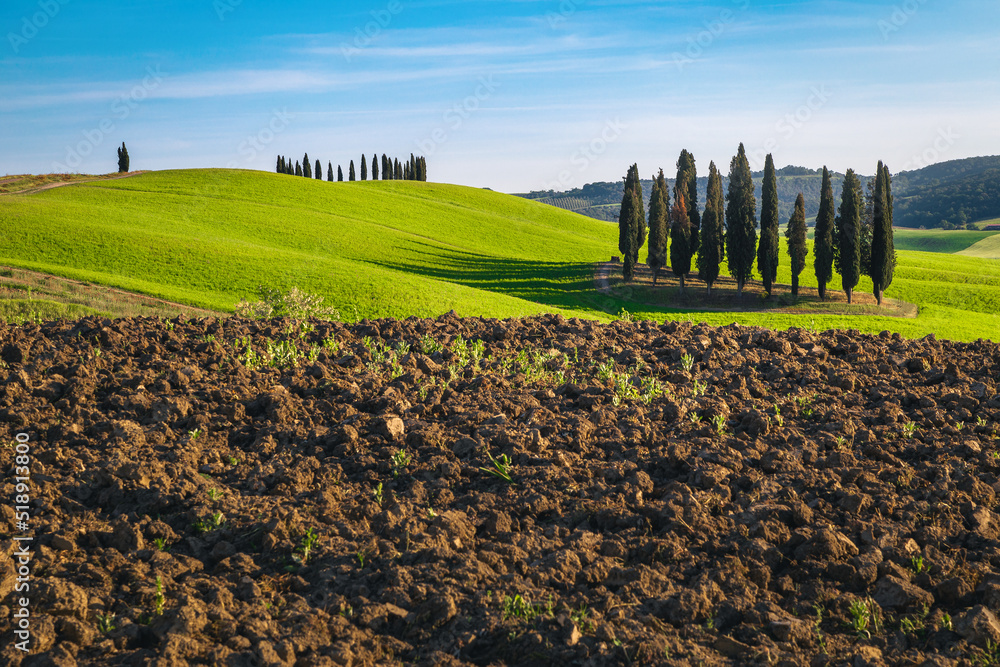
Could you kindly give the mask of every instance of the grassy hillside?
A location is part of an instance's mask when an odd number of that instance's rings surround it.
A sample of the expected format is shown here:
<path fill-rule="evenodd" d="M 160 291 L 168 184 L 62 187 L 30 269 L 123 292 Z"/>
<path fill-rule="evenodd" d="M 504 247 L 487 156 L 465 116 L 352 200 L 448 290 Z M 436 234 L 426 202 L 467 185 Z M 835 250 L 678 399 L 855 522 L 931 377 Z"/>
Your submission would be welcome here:
<path fill-rule="evenodd" d="M 0 263 L 127 289 L 203 308 L 229 311 L 240 298 L 252 297 L 259 283 L 281 288 L 297 287 L 323 295 L 345 318 L 435 316 L 453 308 L 462 315 L 504 317 L 551 311 L 607 319 L 624 308 L 642 317 L 785 327 L 848 328 L 876 332 L 886 329 L 916 337 L 931 333 L 963 340 L 995 336 L 1000 326 L 1000 263 L 983 258 L 901 250 L 896 280 L 886 295 L 920 305 L 918 319 L 821 314 L 705 313 L 644 305 L 640 302 L 596 292 L 593 281 L 594 265 L 617 253 L 617 226 L 517 197 L 459 186 L 400 181 L 334 183 L 259 172 L 220 170 L 187 170 L 144 174 L 121 180 L 85 183 L 26 195 L 0 197 Z M 787 256 L 783 256 L 778 281 L 790 283 Z M 815 286 L 810 255 L 802 285 Z M 857 291 L 870 291 L 870 282 L 862 281 Z M 829 286 L 839 288 L 838 277 Z"/>
<path fill-rule="evenodd" d="M 958 252 L 958 254 L 973 257 L 992 259 L 1000 259 L 1000 233 L 995 233 Z"/>
<path fill-rule="evenodd" d="M 575 293 L 589 287 L 590 264 L 608 256 L 615 230 L 610 225 L 505 195 L 455 186 L 399 181 L 332 183 L 261 172 L 214 170 L 156 172 L 125 179 L 64 187 L 27 196 L 9 196 L 0 203 L 0 224 L 5 242 L 0 251 L 0 262 L 133 290 L 210 309 L 230 310 L 239 298 L 253 295 L 257 284 L 300 288 L 323 294 L 348 317 L 435 315 L 452 308 L 463 314 L 522 315 L 578 305 Z"/>
<path fill-rule="evenodd" d="M 914 250 L 939 253 L 957 253 L 965 250 L 999 233 L 994 231 L 954 230 L 949 231 L 936 229 L 928 230 L 921 230 L 898 228 L 894 230 L 894 244 L 897 250 Z"/>

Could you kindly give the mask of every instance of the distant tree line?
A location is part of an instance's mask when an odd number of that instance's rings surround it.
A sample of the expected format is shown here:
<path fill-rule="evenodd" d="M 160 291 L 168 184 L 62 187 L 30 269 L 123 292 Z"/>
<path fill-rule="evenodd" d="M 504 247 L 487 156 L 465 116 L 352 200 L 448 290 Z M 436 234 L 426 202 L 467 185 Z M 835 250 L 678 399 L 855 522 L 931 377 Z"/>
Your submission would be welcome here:
<path fill-rule="evenodd" d="M 426 161 L 423 156 L 415 156 L 411 153 L 409 159 L 402 162 L 397 158 L 390 158 L 383 153 L 380 160 L 376 153 L 371 157 L 371 180 L 391 180 L 427 181 Z M 313 166 L 307 153 L 305 153 L 301 162 L 297 160 L 293 163 L 288 157 L 277 156 L 276 173 L 323 180 L 323 170 L 321 162 L 318 158 Z M 327 162 L 326 181 L 335 181 L 344 182 L 344 173 L 341 166 L 337 166 L 335 180 L 332 162 Z M 366 155 L 362 155 L 360 163 L 360 180 L 364 181 L 369 180 L 369 163 Z M 354 160 L 350 160 L 347 181 L 357 181 L 357 176 Z"/>
<path fill-rule="evenodd" d="M 642 245 L 649 241 L 647 262 L 655 284 L 661 271 L 667 267 L 679 278 L 682 292 L 693 265 L 710 293 L 725 260 L 740 293 L 753 276 L 755 263 L 767 295 L 771 296 L 780 260 L 780 227 L 776 171 L 772 155 L 766 157 L 762 186 L 759 227 L 754 180 L 742 143 L 736 156 L 731 159 L 725 198 L 723 194 L 723 178 L 713 161 L 709 165 L 705 209 L 699 216 L 696 166 L 694 156 L 684 149 L 679 156 L 673 190 L 673 204 L 662 168 L 652 180 L 648 219 L 645 213 L 638 167 L 634 163 L 625 177 L 619 217 L 619 249 L 623 258 L 623 278 L 631 282 Z M 879 161 L 875 177 L 869 181 L 867 194 L 855 170 L 849 169 L 842 182 L 840 205 L 836 209 L 831 174 L 825 166 L 822 171 L 821 199 L 816 221 L 813 264 L 821 298 L 826 299 L 826 287 L 837 269 L 849 304 L 853 302 L 853 291 L 862 274 L 872 278 L 876 299 L 881 306 L 884 291 L 892 282 L 896 260 L 893 242 L 893 200 L 889 170 Z M 804 196 L 799 192 L 785 230 L 792 273 L 792 295 L 798 295 L 800 273 L 805 269 L 808 252 Z"/>

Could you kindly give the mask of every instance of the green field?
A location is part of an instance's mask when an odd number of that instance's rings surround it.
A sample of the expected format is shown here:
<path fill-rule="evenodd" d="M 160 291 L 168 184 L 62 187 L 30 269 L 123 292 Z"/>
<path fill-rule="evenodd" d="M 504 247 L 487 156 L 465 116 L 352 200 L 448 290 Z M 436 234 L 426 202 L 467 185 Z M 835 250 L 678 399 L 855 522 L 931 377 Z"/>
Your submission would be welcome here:
<path fill-rule="evenodd" d="M 285 289 L 295 286 L 324 296 L 345 318 L 435 316 L 452 309 L 465 316 L 511 317 L 543 312 L 610 320 L 622 307 L 642 317 L 785 327 L 846 328 L 875 332 L 887 329 L 915 337 L 930 333 L 965 340 L 998 336 L 1000 322 L 1000 264 L 994 260 L 937 252 L 900 251 L 896 281 L 886 295 L 920 305 L 918 319 L 863 316 L 696 312 L 644 306 L 594 291 L 593 266 L 617 253 L 617 226 L 516 197 L 467 187 L 405 181 L 334 183 L 260 172 L 221 170 L 185 170 L 149 173 L 125 179 L 73 185 L 27 195 L 0 197 L 0 263 L 122 288 L 204 308 L 229 312 L 240 298 L 253 297 L 258 283 Z M 777 280 L 791 282 L 786 255 Z M 801 283 L 815 286 L 810 259 Z M 857 291 L 870 291 L 870 281 L 864 280 Z"/>
<path fill-rule="evenodd" d="M 999 233 L 994 231 L 960 230 L 952 230 L 948 231 L 938 229 L 924 230 L 897 228 L 894 231 L 894 244 L 897 250 L 911 250 L 941 253 L 959 253 Z"/>

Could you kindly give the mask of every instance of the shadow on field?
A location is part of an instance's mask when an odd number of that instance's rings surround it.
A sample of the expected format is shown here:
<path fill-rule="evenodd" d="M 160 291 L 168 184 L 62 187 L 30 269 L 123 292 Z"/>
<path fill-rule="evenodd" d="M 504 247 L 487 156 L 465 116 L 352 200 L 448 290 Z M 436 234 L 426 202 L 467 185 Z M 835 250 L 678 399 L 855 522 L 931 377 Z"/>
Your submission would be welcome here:
<path fill-rule="evenodd" d="M 553 262 L 504 258 L 462 251 L 450 251 L 443 253 L 437 247 L 422 243 L 432 251 L 411 250 L 412 261 L 400 262 L 369 260 L 374 264 L 390 269 L 510 296 L 550 306 L 572 309 L 580 308 L 613 312 L 618 299 L 596 294 L 594 288 L 594 264 L 587 262 Z"/>

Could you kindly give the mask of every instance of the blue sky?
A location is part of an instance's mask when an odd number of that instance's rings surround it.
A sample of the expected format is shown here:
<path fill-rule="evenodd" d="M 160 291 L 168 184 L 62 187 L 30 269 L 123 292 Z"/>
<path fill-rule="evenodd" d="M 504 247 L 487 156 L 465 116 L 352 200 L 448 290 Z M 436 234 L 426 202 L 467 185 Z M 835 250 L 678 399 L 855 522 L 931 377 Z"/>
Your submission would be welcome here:
<path fill-rule="evenodd" d="M 660 167 L 671 173 L 682 147 L 693 152 L 703 175 L 712 159 L 723 171 L 742 140 L 756 169 L 770 151 L 778 163 L 873 173 L 880 158 L 895 172 L 967 156 L 1000 154 L 1000 4 L 994 0 L 825 1 L 821 2 L 574 0 L 299 2 L 283 4 L 238 0 L 103 2 L 80 0 L 5 0 L 0 10 L 0 173 L 114 172 L 117 146 L 127 141 L 134 169 L 229 167 L 271 170 L 278 154 L 345 165 L 363 154 L 426 155 L 430 179 L 512 192 L 577 187 L 589 182 L 620 179 L 633 161 L 647 177 Z"/>

